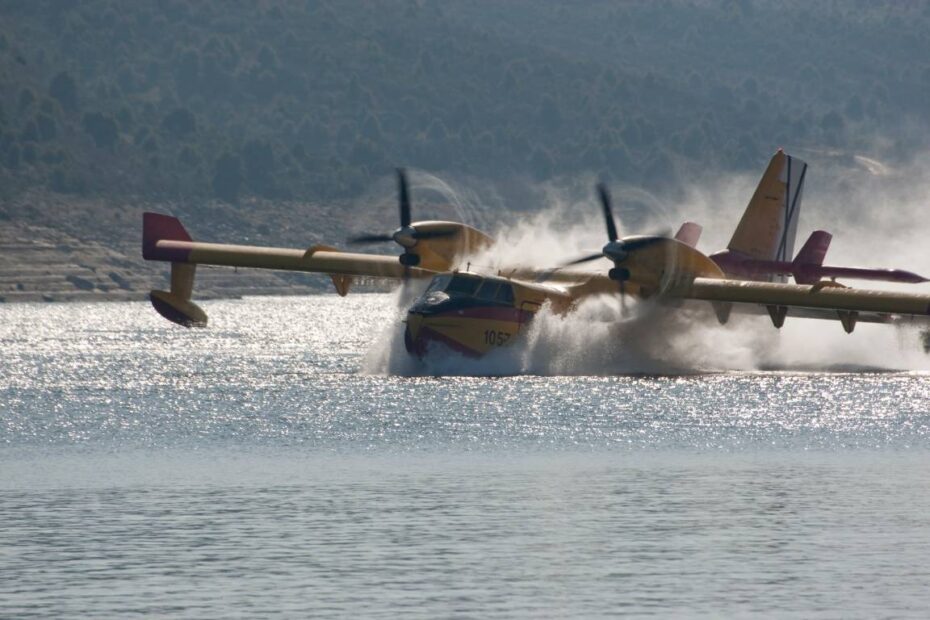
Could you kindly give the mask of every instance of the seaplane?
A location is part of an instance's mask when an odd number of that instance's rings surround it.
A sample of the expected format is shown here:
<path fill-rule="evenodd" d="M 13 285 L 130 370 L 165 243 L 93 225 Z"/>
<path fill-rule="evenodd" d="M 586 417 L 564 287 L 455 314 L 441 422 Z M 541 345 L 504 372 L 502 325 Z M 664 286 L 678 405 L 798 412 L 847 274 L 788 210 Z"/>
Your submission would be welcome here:
<path fill-rule="evenodd" d="M 696 249 L 703 227 L 686 221 L 674 235 L 662 234 L 619 236 L 608 188 L 602 184 L 597 189 L 607 234 L 606 244 L 599 250 L 560 265 L 505 265 L 490 273 L 471 268 L 468 258 L 494 246 L 492 237 L 466 224 L 448 221 L 412 221 L 409 183 L 403 169 L 397 170 L 400 226 L 392 232 L 359 235 L 347 241 L 352 245 L 394 242 L 402 248 L 399 256 L 351 252 L 324 245 L 293 249 L 195 241 L 176 217 L 148 212 L 143 215 L 143 259 L 170 263 L 170 290 L 152 290 L 149 298 L 158 314 L 184 327 L 206 327 L 209 318 L 192 300 L 197 265 L 205 265 L 312 272 L 330 275 L 336 292 L 344 297 L 359 278 L 384 278 L 406 283 L 414 280 L 429 283 L 406 311 L 404 339 L 407 351 L 418 357 L 451 351 L 475 358 L 514 343 L 544 308 L 559 316 L 571 313 L 582 300 L 597 295 L 629 296 L 675 307 L 687 302 L 711 305 L 719 323 L 727 324 L 733 311 L 767 315 L 775 328 L 781 328 L 788 317 L 837 321 L 850 334 L 859 322 L 930 325 L 930 298 L 929 294 L 855 288 L 837 281 L 857 279 L 910 283 L 928 282 L 926 278 L 906 270 L 823 265 L 832 236 L 825 231 L 813 231 L 797 255 L 793 253 L 807 164 L 779 149 L 772 157 L 726 248 L 708 255 Z M 598 260 L 605 268 L 589 269 Z"/>

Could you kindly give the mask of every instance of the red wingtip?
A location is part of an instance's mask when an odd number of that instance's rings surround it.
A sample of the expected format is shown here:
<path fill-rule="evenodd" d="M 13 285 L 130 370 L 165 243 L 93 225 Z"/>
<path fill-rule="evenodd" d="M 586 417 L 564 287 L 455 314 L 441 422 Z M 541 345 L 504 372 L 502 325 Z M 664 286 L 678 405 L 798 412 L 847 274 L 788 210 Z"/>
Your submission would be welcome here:
<path fill-rule="evenodd" d="M 192 241 L 191 237 L 178 219 L 171 216 L 146 211 L 143 215 L 143 258 L 147 260 L 173 260 L 158 253 L 156 245 L 159 240 Z"/>

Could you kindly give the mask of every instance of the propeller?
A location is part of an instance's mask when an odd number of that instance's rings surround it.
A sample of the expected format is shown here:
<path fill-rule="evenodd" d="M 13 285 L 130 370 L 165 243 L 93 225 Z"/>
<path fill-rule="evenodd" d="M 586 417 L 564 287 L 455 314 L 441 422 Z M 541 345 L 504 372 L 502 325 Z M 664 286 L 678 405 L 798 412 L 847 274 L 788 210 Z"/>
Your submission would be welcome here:
<path fill-rule="evenodd" d="M 598 183 L 597 190 L 603 211 L 608 237 L 608 245 L 617 241 L 618 235 L 616 224 L 613 216 L 609 191 L 604 183 Z M 562 264 L 562 267 L 586 263 L 607 256 L 606 247 L 599 252 L 587 255 Z"/>
<path fill-rule="evenodd" d="M 608 242 L 599 252 L 586 255 L 562 264 L 555 269 L 589 262 L 602 258 L 607 258 L 615 264 L 608 272 L 608 278 L 618 282 L 621 296 L 621 305 L 626 309 L 625 290 L 625 283 L 630 277 L 630 271 L 625 267 L 619 266 L 632 252 L 667 240 L 670 230 L 651 235 L 631 236 L 620 239 L 613 214 L 612 201 L 609 191 L 605 184 L 599 183 L 596 188 L 601 205 L 606 227 Z"/>
<path fill-rule="evenodd" d="M 416 245 L 417 241 L 450 237 L 457 234 L 457 230 L 419 231 L 411 222 L 411 207 L 408 178 L 406 172 L 403 168 L 398 168 L 396 172 L 398 186 L 400 227 L 391 233 L 370 233 L 348 238 L 347 243 L 354 245 L 378 243 L 393 241 L 400 245 L 404 250 L 398 259 L 406 267 L 417 266 L 421 258 L 416 254 L 409 251 Z"/>
<path fill-rule="evenodd" d="M 612 242 L 617 241 L 618 235 L 616 226 L 612 211 L 610 192 L 604 183 L 598 183 L 597 189 L 605 220 L 608 236 L 608 241 Z"/>
<path fill-rule="evenodd" d="M 350 238 L 347 242 L 354 245 L 375 243 L 379 242 L 394 241 L 393 235 L 385 234 L 366 234 Z"/>

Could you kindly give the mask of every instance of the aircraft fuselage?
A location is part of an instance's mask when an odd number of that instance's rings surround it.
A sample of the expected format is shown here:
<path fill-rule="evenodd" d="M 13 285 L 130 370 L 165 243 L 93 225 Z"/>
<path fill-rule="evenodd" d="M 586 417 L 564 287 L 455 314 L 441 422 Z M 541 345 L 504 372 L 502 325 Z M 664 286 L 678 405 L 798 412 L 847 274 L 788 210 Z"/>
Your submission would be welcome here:
<path fill-rule="evenodd" d="M 510 345 L 547 301 L 555 312 L 564 312 L 571 305 L 571 298 L 557 289 L 515 281 L 499 276 L 482 276 L 466 272 L 452 272 L 435 276 L 424 294 L 412 305 L 407 314 L 405 334 L 405 344 L 408 352 L 423 357 L 433 346 L 442 345 L 469 357 L 479 357 L 495 349 Z"/>

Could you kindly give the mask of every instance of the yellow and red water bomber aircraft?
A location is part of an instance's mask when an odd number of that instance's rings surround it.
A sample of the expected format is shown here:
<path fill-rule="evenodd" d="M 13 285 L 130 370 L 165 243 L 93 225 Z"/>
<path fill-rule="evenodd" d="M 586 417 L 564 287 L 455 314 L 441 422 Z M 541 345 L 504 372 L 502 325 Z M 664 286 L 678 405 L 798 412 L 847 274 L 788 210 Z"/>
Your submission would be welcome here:
<path fill-rule="evenodd" d="M 404 249 L 399 257 L 343 251 L 329 245 L 295 249 L 195 242 L 175 217 L 145 212 L 143 224 L 143 258 L 171 262 L 170 291 L 153 290 L 150 295 L 153 306 L 164 318 L 184 326 L 206 326 L 208 316 L 191 300 L 197 264 L 313 272 L 330 274 L 336 291 L 344 297 L 357 277 L 431 281 L 406 314 L 405 341 L 407 350 L 419 357 L 443 348 L 476 357 L 515 341 L 544 306 L 560 316 L 571 312 L 580 300 L 595 295 L 618 295 L 676 303 L 688 299 L 711 304 L 720 323 L 728 322 L 732 309 L 767 314 L 777 329 L 790 317 L 836 320 L 850 334 L 859 322 L 930 325 L 930 295 L 852 288 L 836 281 L 837 277 L 905 282 L 927 282 L 923 276 L 900 270 L 823 266 L 831 236 L 816 230 L 795 258 L 791 260 L 807 164 L 779 150 L 772 158 L 726 249 L 708 256 L 696 249 L 702 227 L 687 221 L 674 236 L 650 235 L 619 236 L 607 188 L 600 184 L 598 191 L 607 231 L 607 243 L 598 251 L 561 266 L 507 266 L 490 274 L 459 268 L 468 258 L 494 245 L 491 237 L 465 224 L 446 221 L 412 221 L 407 176 L 398 169 L 400 227 L 391 233 L 362 235 L 348 241 L 354 244 L 394 241 Z M 606 258 L 613 266 L 607 270 L 582 270 L 578 265 Z"/>

